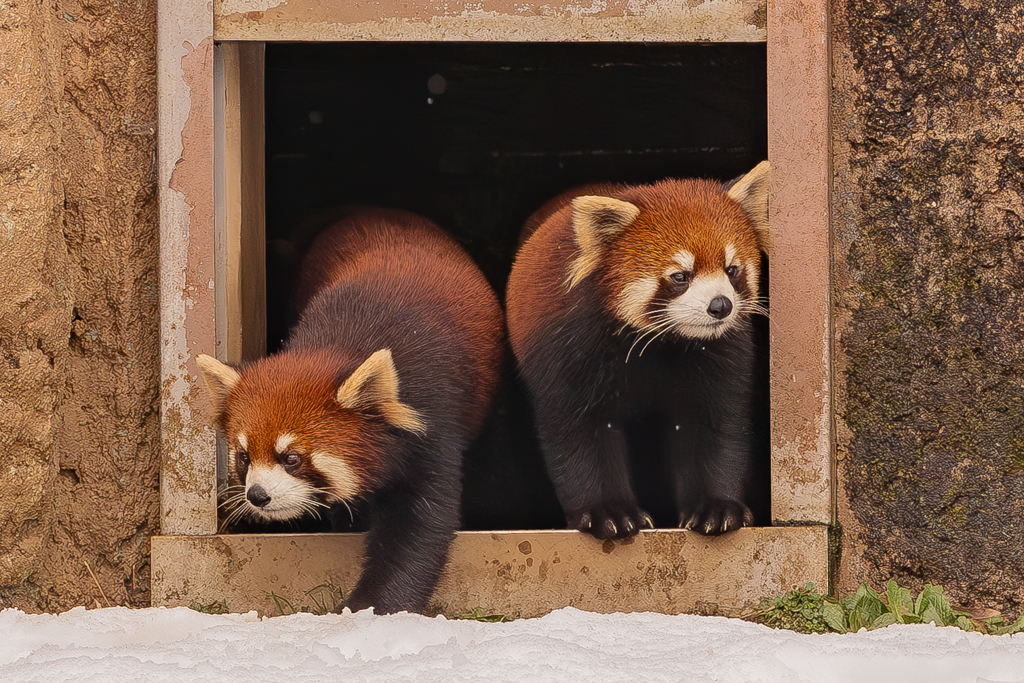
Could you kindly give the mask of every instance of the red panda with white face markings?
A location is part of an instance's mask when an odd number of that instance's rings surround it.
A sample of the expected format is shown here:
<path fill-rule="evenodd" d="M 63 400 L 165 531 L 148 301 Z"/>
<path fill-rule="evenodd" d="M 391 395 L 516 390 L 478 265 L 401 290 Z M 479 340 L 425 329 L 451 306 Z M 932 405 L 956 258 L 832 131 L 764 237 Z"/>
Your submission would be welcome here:
<path fill-rule="evenodd" d="M 717 534 L 752 524 L 761 482 L 755 480 L 767 428 L 762 386 L 764 357 L 755 335 L 753 316 L 760 313 L 761 257 L 768 249 L 767 202 L 770 168 L 766 160 L 742 177 L 726 185 L 704 180 L 668 180 L 640 186 L 595 185 L 563 194 L 542 207 L 527 222 L 507 288 L 506 313 L 510 341 L 533 402 L 542 449 L 569 526 L 603 538 L 631 536 L 654 522 L 634 493 L 631 478 L 640 469 L 669 486 L 675 524 L 707 534 Z"/>
<path fill-rule="evenodd" d="M 363 571 L 346 604 L 354 611 L 372 606 L 379 613 L 425 610 L 446 560 L 449 546 L 458 525 L 463 455 L 485 420 L 497 386 L 504 352 L 502 315 L 496 297 L 477 267 L 453 240 L 427 220 L 400 210 L 360 209 L 337 221 L 317 237 L 302 267 L 296 295 L 302 315 L 281 352 L 236 369 L 204 355 L 196 360 L 217 407 L 217 423 L 225 438 L 238 475 L 245 487 L 244 508 L 250 517 L 264 521 L 294 520 L 336 502 L 366 504 L 369 522 Z"/>

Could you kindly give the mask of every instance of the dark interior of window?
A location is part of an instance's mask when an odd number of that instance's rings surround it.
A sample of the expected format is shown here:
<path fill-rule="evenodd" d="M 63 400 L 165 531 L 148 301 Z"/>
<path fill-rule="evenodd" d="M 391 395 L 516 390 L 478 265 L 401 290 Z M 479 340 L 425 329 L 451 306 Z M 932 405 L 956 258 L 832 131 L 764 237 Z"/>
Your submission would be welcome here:
<path fill-rule="evenodd" d="M 299 256 L 312 235 L 313 217 L 336 206 L 354 203 L 396 207 L 426 215 L 453 234 L 477 261 L 501 298 L 523 220 L 546 200 L 572 186 L 592 181 L 649 182 L 666 177 L 696 176 L 728 180 L 746 172 L 768 155 L 766 44 L 478 43 L 283 43 L 266 45 L 266 152 L 268 349 L 277 349 L 289 326 L 287 298 Z M 529 408 L 511 369 L 502 402 L 493 423 L 467 460 L 464 503 L 465 529 L 561 528 L 565 524 L 529 424 Z M 637 473 L 638 496 L 660 526 L 675 526 L 670 507 L 653 481 Z"/>

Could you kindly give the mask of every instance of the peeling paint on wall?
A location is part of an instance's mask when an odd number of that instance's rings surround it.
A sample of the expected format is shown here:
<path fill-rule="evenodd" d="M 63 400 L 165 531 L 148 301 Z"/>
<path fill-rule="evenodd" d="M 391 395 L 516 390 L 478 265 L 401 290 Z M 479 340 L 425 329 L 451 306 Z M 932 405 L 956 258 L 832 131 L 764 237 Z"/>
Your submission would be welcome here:
<path fill-rule="evenodd" d="M 161 193 L 161 320 L 163 472 L 161 479 L 161 522 L 164 533 L 211 533 L 216 532 L 215 435 L 196 403 L 198 373 L 190 359 L 199 352 L 215 353 L 215 296 L 208 284 L 213 278 L 213 166 L 212 107 L 213 55 L 212 18 L 208 3 L 192 2 L 190 7 L 162 3 L 159 8 L 158 65 L 158 89 L 160 96 L 159 184 Z"/>
<path fill-rule="evenodd" d="M 773 519 L 783 523 L 830 522 L 832 517 L 831 414 L 831 361 L 828 133 L 829 94 L 826 4 L 818 0 L 776 0 L 768 8 L 772 39 L 768 43 L 769 83 L 769 154 L 774 168 L 770 219 L 776 232 L 771 261 L 771 337 L 773 488 Z"/>
<path fill-rule="evenodd" d="M 283 4 L 287 4 L 287 0 L 217 0 L 214 4 L 216 14 L 221 15 L 259 13 L 264 13 L 271 9 Z"/>
<path fill-rule="evenodd" d="M 612 41 L 639 42 L 764 41 L 767 35 L 764 0 L 628 0 L 562 2 L 539 5 L 498 0 L 472 2 L 465 0 L 404 2 L 385 0 L 375 3 L 275 3 L 264 0 L 219 0 L 216 4 L 215 36 L 219 40 L 273 40 L 542 41 Z"/>

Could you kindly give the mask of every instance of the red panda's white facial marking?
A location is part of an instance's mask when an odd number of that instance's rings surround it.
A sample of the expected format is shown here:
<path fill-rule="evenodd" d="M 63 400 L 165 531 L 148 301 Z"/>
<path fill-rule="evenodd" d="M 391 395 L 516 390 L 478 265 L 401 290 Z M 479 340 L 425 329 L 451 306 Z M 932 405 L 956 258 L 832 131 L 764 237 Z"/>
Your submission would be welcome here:
<path fill-rule="evenodd" d="M 731 327 L 737 318 L 735 311 L 737 294 L 725 271 L 714 273 L 693 275 L 683 293 L 671 299 L 664 307 L 664 316 L 673 322 L 675 332 L 681 336 L 688 338 L 710 339 L 719 337 Z"/>
<path fill-rule="evenodd" d="M 345 460 L 325 450 L 315 450 L 307 456 L 298 436 L 289 432 L 283 432 L 273 442 L 272 453 L 262 453 L 263 457 L 251 457 L 249 450 L 249 440 L 243 432 L 236 436 L 237 447 L 231 449 L 231 458 L 235 462 L 244 485 L 244 492 L 240 497 L 245 511 L 255 518 L 267 521 L 281 521 L 298 518 L 308 513 L 316 514 L 317 508 L 325 507 L 325 501 L 352 501 L 360 492 L 360 481 Z"/>
<path fill-rule="evenodd" d="M 293 434 L 285 433 L 279 436 L 275 443 L 275 449 L 278 454 L 282 454 L 286 452 L 289 446 L 294 442 L 296 437 Z"/>
<path fill-rule="evenodd" d="M 316 450 L 310 456 L 311 465 L 324 477 L 328 485 L 326 492 L 329 499 L 351 501 L 357 496 L 360 490 L 360 483 L 354 472 L 343 459 L 325 451 Z"/>
<path fill-rule="evenodd" d="M 690 252 L 686 250 L 682 250 L 676 254 L 673 258 L 674 263 L 684 272 L 690 272 L 693 270 L 695 262 L 695 256 Z M 667 276 L 676 269 L 670 266 L 670 270 L 666 272 L 666 276 Z"/>
<path fill-rule="evenodd" d="M 725 248 L 725 263 L 726 267 L 734 266 L 738 265 L 736 259 L 736 248 L 732 243 L 728 243 Z"/>
<path fill-rule="evenodd" d="M 616 304 L 616 313 L 619 319 L 631 326 L 637 328 L 641 328 L 648 325 L 647 315 L 650 302 L 656 296 L 659 286 L 659 280 L 654 277 L 643 277 L 628 283 L 624 286 L 618 297 Z"/>
<path fill-rule="evenodd" d="M 281 521 L 297 518 L 322 506 L 316 488 L 304 480 L 289 473 L 284 465 L 277 463 L 272 465 L 252 464 L 248 469 L 245 479 L 245 499 L 248 512 L 259 519 Z"/>

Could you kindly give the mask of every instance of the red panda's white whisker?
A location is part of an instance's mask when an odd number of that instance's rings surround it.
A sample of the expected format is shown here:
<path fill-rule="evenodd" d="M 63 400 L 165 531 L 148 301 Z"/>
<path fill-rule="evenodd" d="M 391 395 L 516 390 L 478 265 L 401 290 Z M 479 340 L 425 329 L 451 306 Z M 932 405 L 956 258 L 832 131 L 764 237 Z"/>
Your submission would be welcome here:
<path fill-rule="evenodd" d="M 344 505 L 348 511 L 350 516 L 350 523 L 354 525 L 354 514 L 352 509 L 348 502 L 343 499 L 341 501 Z"/>
<path fill-rule="evenodd" d="M 763 315 L 766 317 L 770 317 L 768 308 L 767 307 L 767 302 L 762 299 L 741 300 L 737 301 L 737 312 L 742 313 L 754 313 Z"/>
<path fill-rule="evenodd" d="M 641 350 L 637 356 L 642 356 L 647 347 L 666 332 L 670 330 L 674 327 L 674 321 L 670 321 L 671 324 L 665 326 L 652 337 L 647 342 Z"/>
<path fill-rule="evenodd" d="M 240 492 L 226 499 L 221 503 L 221 507 L 228 511 L 228 514 L 223 521 L 221 525 L 221 532 L 227 530 L 231 524 L 244 516 L 247 511 L 247 500 L 246 502 L 244 487 L 234 487 L 242 490 Z"/>
<path fill-rule="evenodd" d="M 638 330 L 639 333 L 627 353 L 625 361 L 627 364 L 632 351 L 636 345 L 646 337 L 651 334 L 656 338 L 666 331 L 671 328 L 674 323 L 670 318 L 662 317 Z M 638 355 L 643 355 L 641 351 Z"/>

